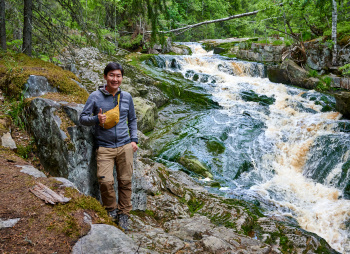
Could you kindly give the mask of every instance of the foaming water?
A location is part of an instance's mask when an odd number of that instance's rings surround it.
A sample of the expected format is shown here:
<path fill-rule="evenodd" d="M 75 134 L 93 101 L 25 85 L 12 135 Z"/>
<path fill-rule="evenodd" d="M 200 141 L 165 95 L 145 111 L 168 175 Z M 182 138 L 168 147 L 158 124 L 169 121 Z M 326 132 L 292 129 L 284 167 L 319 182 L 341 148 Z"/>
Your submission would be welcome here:
<path fill-rule="evenodd" d="M 210 167 L 216 177 L 228 185 L 222 189 L 229 196 L 238 191 L 254 192 L 261 197 L 278 205 L 278 209 L 269 210 L 270 214 L 292 215 L 304 229 L 315 233 L 322 237 L 335 249 L 343 253 L 350 253 L 350 235 L 346 224 L 350 219 L 350 201 L 342 198 L 345 184 L 341 182 L 343 167 L 349 159 L 350 149 L 350 136 L 346 133 L 341 133 L 335 129 L 341 116 L 338 112 L 324 112 L 319 99 L 333 100 L 314 91 L 308 91 L 270 82 L 266 77 L 263 64 L 241 61 L 220 57 L 207 52 L 198 44 L 187 44 L 192 50 L 193 56 L 164 56 L 164 69 L 181 73 L 184 77 L 193 81 L 206 90 L 222 108 L 210 111 L 204 116 L 198 117 L 195 122 L 191 123 L 193 128 L 185 133 L 188 141 L 182 140 L 170 147 L 162 154 L 167 158 L 179 145 L 183 151 L 189 151 Z M 338 157 L 329 157 L 333 164 L 326 166 L 332 169 L 321 178 L 317 178 L 317 172 L 322 171 L 323 167 L 311 168 L 318 162 L 317 155 L 326 158 L 331 155 L 322 152 L 323 147 L 334 147 Z M 213 156 L 204 149 L 202 141 L 197 140 L 198 135 L 204 139 L 209 136 L 225 144 L 225 152 Z M 341 148 L 336 147 L 331 140 L 336 140 Z M 237 165 L 240 161 L 245 167 Z"/>

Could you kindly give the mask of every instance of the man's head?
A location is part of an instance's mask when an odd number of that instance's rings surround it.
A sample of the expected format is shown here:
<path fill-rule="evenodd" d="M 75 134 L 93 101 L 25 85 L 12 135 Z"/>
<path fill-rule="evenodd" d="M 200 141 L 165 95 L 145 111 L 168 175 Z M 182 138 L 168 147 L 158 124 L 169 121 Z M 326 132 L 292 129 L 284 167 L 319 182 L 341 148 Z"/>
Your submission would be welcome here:
<path fill-rule="evenodd" d="M 107 76 L 108 72 L 115 70 L 120 70 L 123 77 L 124 73 L 124 70 L 121 64 L 115 62 L 111 62 L 108 64 L 107 65 L 104 70 L 104 76 Z"/>
<path fill-rule="evenodd" d="M 106 90 L 110 93 L 114 95 L 118 90 L 118 89 L 122 82 L 123 78 L 124 71 L 122 67 L 119 63 L 111 62 L 105 67 L 104 74 L 104 79 L 105 79 L 107 83 Z"/>

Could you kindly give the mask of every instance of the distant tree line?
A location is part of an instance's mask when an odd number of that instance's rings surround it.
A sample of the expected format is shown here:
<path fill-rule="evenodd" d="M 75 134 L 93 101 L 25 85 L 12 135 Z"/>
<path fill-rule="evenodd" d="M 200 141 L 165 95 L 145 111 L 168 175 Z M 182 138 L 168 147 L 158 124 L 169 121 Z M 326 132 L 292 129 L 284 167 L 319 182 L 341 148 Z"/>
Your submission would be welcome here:
<path fill-rule="evenodd" d="M 64 49 L 68 49 L 72 46 L 94 45 L 107 52 L 113 52 L 116 47 L 120 47 L 132 50 L 146 51 L 155 43 L 164 43 L 166 35 L 177 41 L 196 41 L 204 39 L 235 37 L 266 37 L 271 36 L 287 38 L 301 42 L 322 36 L 331 45 L 336 57 L 336 52 L 347 46 L 350 32 L 350 1 L 346 0 L 206 0 L 81 0 L 25 0 L 21 1 L 11 0 L 0 0 L 0 46 L 3 51 L 11 50 L 41 57 L 46 56 L 54 56 Z M 250 15 L 243 15 L 248 13 L 255 13 Z"/>

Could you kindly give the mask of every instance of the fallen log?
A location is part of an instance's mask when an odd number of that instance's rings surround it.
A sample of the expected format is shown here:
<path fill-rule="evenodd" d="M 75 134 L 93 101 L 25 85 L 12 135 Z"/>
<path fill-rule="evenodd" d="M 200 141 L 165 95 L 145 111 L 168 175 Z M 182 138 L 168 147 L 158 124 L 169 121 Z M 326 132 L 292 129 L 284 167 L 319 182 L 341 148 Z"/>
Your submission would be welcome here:
<path fill-rule="evenodd" d="M 41 199 L 45 201 L 45 203 L 55 204 L 58 203 L 65 203 L 69 202 L 70 198 L 67 198 L 63 196 L 58 194 L 43 184 L 41 183 L 37 183 L 37 184 L 29 190 L 35 195 Z"/>

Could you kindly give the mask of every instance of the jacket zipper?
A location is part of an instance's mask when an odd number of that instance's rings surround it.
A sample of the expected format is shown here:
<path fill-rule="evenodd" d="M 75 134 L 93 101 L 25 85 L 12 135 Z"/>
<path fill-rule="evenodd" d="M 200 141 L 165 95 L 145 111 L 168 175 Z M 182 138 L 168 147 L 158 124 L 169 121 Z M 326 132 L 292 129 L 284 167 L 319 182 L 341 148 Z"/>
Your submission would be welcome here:
<path fill-rule="evenodd" d="M 117 147 L 117 133 L 116 128 L 117 130 L 117 124 L 115 127 L 115 147 Z M 116 105 L 115 94 L 113 97 L 114 106 L 116 107 Z"/>

